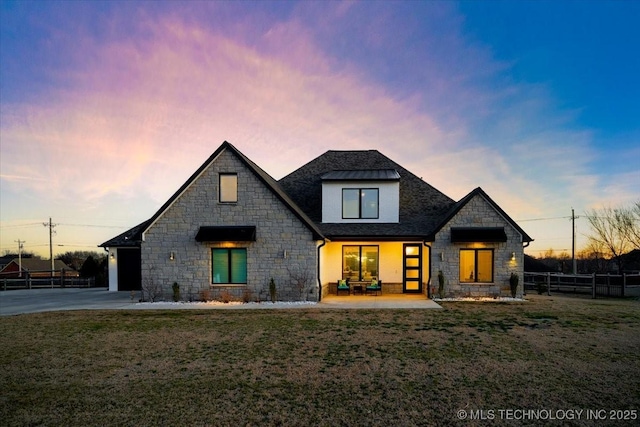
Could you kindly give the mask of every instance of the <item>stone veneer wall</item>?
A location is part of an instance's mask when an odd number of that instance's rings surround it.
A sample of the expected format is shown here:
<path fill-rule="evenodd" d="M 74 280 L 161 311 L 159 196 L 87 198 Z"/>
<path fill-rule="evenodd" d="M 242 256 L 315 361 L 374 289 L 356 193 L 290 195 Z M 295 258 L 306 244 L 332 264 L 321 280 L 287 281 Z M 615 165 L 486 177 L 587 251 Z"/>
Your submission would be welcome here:
<path fill-rule="evenodd" d="M 236 299 L 247 298 L 253 301 L 270 299 L 269 282 L 272 277 L 276 284 L 278 300 L 303 300 L 318 301 L 316 254 L 317 245 L 309 229 L 229 150 L 224 150 L 146 232 L 141 247 L 142 269 L 142 286 L 161 287 L 162 299 L 169 300 L 173 297 L 172 284 L 178 282 L 182 299 L 200 299 L 208 294 L 212 298 L 219 298 L 224 290 Z M 232 247 L 247 248 L 247 285 L 212 285 L 211 252 L 212 247 Z M 230 226 L 234 225 L 256 226 L 256 242 L 198 243 L 195 238 L 200 226 Z M 218 203 L 218 178 L 221 173 L 238 173 L 238 203 Z M 292 275 L 303 279 L 304 290 L 295 285 Z M 171 251 L 176 255 L 174 260 L 169 260 Z"/>
<path fill-rule="evenodd" d="M 520 233 L 507 222 L 481 195 L 477 195 L 469 201 L 447 225 L 440 230 L 432 246 L 432 273 L 431 286 L 437 296 L 438 288 L 438 271 L 442 269 L 445 279 L 445 294 L 449 297 L 510 296 L 510 290 L 509 279 L 512 272 L 518 273 L 520 279 L 516 296 L 522 297 L 523 293 L 523 274 L 524 250 Z M 461 248 L 494 248 L 494 283 L 461 283 L 459 279 L 459 253 Z M 451 227 L 504 227 L 508 242 L 500 243 L 451 243 Z M 511 260 L 512 253 L 515 253 L 515 261 Z"/>

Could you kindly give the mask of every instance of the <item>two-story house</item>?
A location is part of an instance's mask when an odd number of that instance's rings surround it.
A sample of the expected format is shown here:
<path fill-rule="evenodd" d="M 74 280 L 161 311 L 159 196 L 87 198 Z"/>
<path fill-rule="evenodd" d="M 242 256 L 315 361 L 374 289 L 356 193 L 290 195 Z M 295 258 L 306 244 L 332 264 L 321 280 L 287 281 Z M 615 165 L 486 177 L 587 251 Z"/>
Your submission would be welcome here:
<path fill-rule="evenodd" d="M 180 284 L 182 298 L 196 297 L 206 291 L 214 298 L 222 292 L 249 299 L 269 300 L 269 284 L 273 278 L 279 300 L 317 300 L 336 291 L 336 281 L 349 279 L 353 291 L 374 281 L 383 282 L 382 293 L 431 293 L 438 270 L 446 277 L 446 293 L 452 295 L 498 295 L 506 289 L 512 271 L 522 276 L 523 248 L 532 240 L 480 187 L 456 202 L 377 151 L 328 151 L 277 182 L 232 145 L 225 141 L 213 154 L 149 220 L 102 244 L 109 252 L 109 290 L 125 290 L 153 287 L 169 298 L 173 282 Z"/>

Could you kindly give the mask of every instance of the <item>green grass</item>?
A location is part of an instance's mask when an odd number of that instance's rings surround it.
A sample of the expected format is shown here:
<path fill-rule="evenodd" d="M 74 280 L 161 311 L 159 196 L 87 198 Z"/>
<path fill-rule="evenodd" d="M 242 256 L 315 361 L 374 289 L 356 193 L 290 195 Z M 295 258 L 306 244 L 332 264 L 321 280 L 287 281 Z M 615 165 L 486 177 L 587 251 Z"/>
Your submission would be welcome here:
<path fill-rule="evenodd" d="M 267 425 L 305 426 L 318 425 L 482 425 L 488 422 L 457 420 L 458 409 L 619 409 L 640 410 L 640 303 L 633 301 L 581 300 L 535 296 L 531 302 L 519 304 L 447 303 L 444 310 L 249 310 L 85 311 L 35 314 L 0 318 L 0 424 L 9 426 L 44 425 L 220 425 L 224 426 Z M 582 421 L 573 425 L 602 425 L 602 421 Z M 491 425 L 515 425 L 496 418 Z"/>

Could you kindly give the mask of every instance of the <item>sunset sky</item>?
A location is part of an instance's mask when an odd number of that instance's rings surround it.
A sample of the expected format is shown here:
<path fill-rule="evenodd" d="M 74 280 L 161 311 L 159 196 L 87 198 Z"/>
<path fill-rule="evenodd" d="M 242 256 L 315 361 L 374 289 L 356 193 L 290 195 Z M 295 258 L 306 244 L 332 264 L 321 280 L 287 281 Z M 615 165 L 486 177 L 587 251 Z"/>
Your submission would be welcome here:
<path fill-rule="evenodd" d="M 48 256 L 49 232 L 42 224 L 51 217 L 55 226 L 54 251 L 101 250 L 95 246 L 150 217 L 225 139 L 277 179 L 330 149 L 376 149 L 457 201 L 479 185 L 535 240 L 525 252 L 535 255 L 550 248 L 571 251 L 571 207 L 577 213 L 578 245 L 582 245 L 589 230 L 583 214 L 594 207 L 628 205 L 640 199 L 640 1 L 585 1 L 272 2 L 109 2 L 4 1 L 0 2 L 0 251 L 17 250 L 17 239 L 26 241 L 23 249 Z"/>

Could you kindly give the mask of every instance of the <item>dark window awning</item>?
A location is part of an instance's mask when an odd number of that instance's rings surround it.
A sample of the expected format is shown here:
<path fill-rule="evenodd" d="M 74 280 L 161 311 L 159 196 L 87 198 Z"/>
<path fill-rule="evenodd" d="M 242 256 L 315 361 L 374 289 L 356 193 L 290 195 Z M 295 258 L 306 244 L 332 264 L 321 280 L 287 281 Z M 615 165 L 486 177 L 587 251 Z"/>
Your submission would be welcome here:
<path fill-rule="evenodd" d="M 455 243 L 472 242 L 481 242 L 486 243 L 503 242 L 507 242 L 507 237 L 503 227 L 451 227 L 451 242 Z"/>
<path fill-rule="evenodd" d="M 256 241 L 256 226 L 201 226 L 195 238 L 199 242 L 212 242 L 235 241 Z"/>

